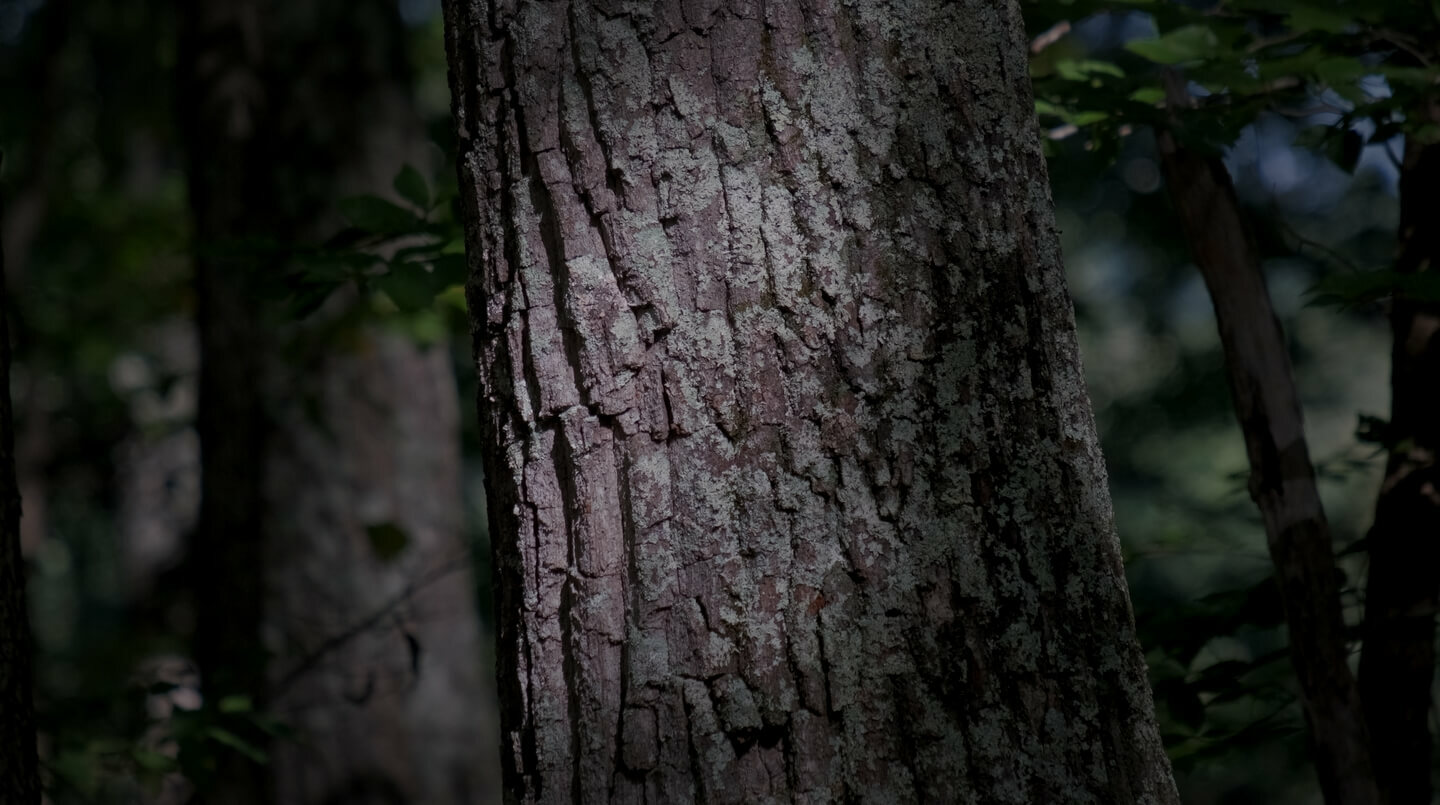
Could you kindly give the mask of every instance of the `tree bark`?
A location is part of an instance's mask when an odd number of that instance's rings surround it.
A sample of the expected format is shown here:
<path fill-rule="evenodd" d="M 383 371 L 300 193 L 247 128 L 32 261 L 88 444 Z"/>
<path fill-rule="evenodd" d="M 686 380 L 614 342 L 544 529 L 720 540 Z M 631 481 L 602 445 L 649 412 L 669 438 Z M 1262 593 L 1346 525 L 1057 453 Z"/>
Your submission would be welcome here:
<path fill-rule="evenodd" d="M 1208 289 L 1214 307 L 1235 410 L 1245 441 L 1251 470 L 1249 490 L 1262 515 L 1289 633 L 1290 657 L 1297 676 L 1319 782 L 1327 805 L 1371 805 L 1382 802 L 1374 771 L 1359 690 L 1350 669 L 1331 538 L 1305 440 L 1301 407 L 1285 339 L 1266 288 L 1257 251 L 1243 218 L 1228 171 L 1218 156 L 1199 153 L 1180 143 L 1173 131 L 1162 129 L 1156 133 L 1162 169 L 1185 236 Z M 1165 77 L 1170 103 L 1177 111 L 1190 103 L 1183 79 L 1172 73 Z"/>
<path fill-rule="evenodd" d="M 196 651 L 208 703 L 230 692 L 252 695 L 299 731 L 298 740 L 274 743 L 269 768 L 248 767 L 237 757 L 205 795 L 208 802 L 317 804 L 346 802 L 469 803 L 486 800 L 495 782 L 491 688 L 485 677 L 473 583 L 463 533 L 456 392 L 443 345 L 427 350 L 364 320 L 351 293 L 302 323 L 284 322 L 257 300 L 258 276 L 282 269 L 283 258 L 234 257 L 235 244 L 249 237 L 284 244 L 320 242 L 338 198 L 361 192 L 385 192 L 396 170 L 419 149 L 419 123 L 410 104 L 401 24 L 393 2 L 320 0 L 208 0 L 185 4 L 188 88 L 182 95 L 191 149 L 192 195 L 200 253 L 198 290 L 202 361 L 199 417 L 204 481 L 195 556 L 199 605 Z M 403 536 L 397 557 L 373 547 L 376 528 Z"/>
<path fill-rule="evenodd" d="M 33 646 L 26 602 L 26 571 L 20 547 L 21 500 L 16 473 L 14 420 L 10 395 L 11 351 L 3 248 L 0 244 L 0 802 L 4 805 L 39 805 L 41 798 L 33 694 Z M 3 201 L 0 201 L 0 220 L 3 220 Z"/>
<path fill-rule="evenodd" d="M 1399 294 L 1392 300 L 1392 411 L 1387 441 L 1392 444 L 1372 528 L 1367 539 L 1369 561 L 1359 682 L 1372 738 L 1377 773 L 1391 805 L 1428 805 L 1432 800 L 1432 741 L 1430 730 L 1436 658 L 1435 614 L 1440 600 L 1440 471 L 1435 461 L 1440 444 L 1440 346 L 1434 336 L 1440 329 L 1440 305 Z M 1413 135 L 1407 141 L 1401 176 L 1400 252 L 1395 269 L 1405 274 L 1431 270 L 1440 258 L 1440 189 L 1440 146 Z M 1416 120 L 1440 120 L 1440 109 L 1417 110 Z"/>
<path fill-rule="evenodd" d="M 506 795 L 511 802 L 740 802 L 1177 803 L 1133 626 L 1095 428 L 1083 384 L 1043 159 L 1038 145 L 1019 14 L 1015 4 L 915 2 L 900 10 L 872 1 L 446 2 L 446 20 L 472 278 L 470 289 L 495 564 Z"/>

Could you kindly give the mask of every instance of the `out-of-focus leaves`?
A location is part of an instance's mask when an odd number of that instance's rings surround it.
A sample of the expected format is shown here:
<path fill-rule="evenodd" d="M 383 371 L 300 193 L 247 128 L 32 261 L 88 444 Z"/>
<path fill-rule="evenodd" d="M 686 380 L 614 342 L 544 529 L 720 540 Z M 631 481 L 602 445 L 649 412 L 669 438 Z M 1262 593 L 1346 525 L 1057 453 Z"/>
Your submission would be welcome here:
<path fill-rule="evenodd" d="M 1195 737 L 1167 747 L 1167 753 L 1178 771 L 1188 771 L 1203 763 L 1214 762 L 1220 758 L 1286 738 L 1298 736 L 1303 728 L 1292 719 L 1284 717 L 1282 708 L 1271 714 L 1233 731 L 1218 731 Z"/>
<path fill-rule="evenodd" d="M 1165 709 L 1168 716 L 1172 721 L 1192 731 L 1197 731 L 1205 722 L 1205 706 L 1200 697 L 1198 689 L 1182 679 L 1172 679 L 1159 682 L 1154 687 L 1155 696 Z"/>
<path fill-rule="evenodd" d="M 437 303 L 443 307 L 459 313 L 464 314 L 468 309 L 464 288 L 459 285 L 454 285 L 441 292 L 437 297 Z"/>
<path fill-rule="evenodd" d="M 132 756 L 136 764 L 140 769 L 154 773 L 167 773 L 179 770 L 178 762 L 171 756 L 149 749 L 138 747 L 132 750 Z"/>
<path fill-rule="evenodd" d="M 253 702 L 251 697 L 243 695 L 230 695 L 222 698 L 217 705 L 220 712 L 228 714 L 247 713 L 253 711 Z"/>
<path fill-rule="evenodd" d="M 422 265 L 412 264 L 392 269 L 389 273 L 375 281 L 375 285 L 393 302 L 399 311 L 408 313 L 425 309 L 433 304 L 437 290 L 429 274 Z"/>
<path fill-rule="evenodd" d="M 400 197 L 408 201 L 421 210 L 428 210 L 430 206 L 430 191 L 424 177 L 412 166 L 406 163 L 393 180 L 393 186 Z"/>
<path fill-rule="evenodd" d="M 1063 59 L 1056 62 L 1055 69 L 1060 78 L 1070 81 L 1090 81 L 1100 75 L 1122 78 L 1126 77 L 1124 71 L 1118 66 L 1110 62 L 1090 59 Z"/>
<path fill-rule="evenodd" d="M 206 735 L 213 740 L 242 754 L 256 763 L 265 764 L 269 763 L 269 757 L 266 752 L 228 729 L 220 726 L 212 725 L 206 729 Z"/>
<path fill-rule="evenodd" d="M 325 242 L 323 248 L 327 250 L 342 250 L 356 247 L 370 236 L 369 232 L 356 226 L 350 226 L 339 231 Z"/>
<path fill-rule="evenodd" d="M 1188 25 L 1149 39 L 1134 40 L 1126 45 L 1126 49 L 1155 63 L 1166 65 L 1174 65 L 1197 61 L 1215 56 L 1220 51 L 1220 41 L 1213 28 L 1202 25 Z"/>
<path fill-rule="evenodd" d="M 1130 94 L 1129 99 L 1140 103 L 1149 104 L 1157 104 L 1162 103 L 1165 99 L 1165 94 L 1164 90 L 1158 87 L 1142 87 L 1134 91 Z"/>
<path fill-rule="evenodd" d="M 1227 615 L 1226 630 L 1232 632 L 1243 626 L 1276 627 L 1284 623 L 1284 614 L 1279 587 L 1273 577 L 1268 576 L 1252 586 L 1239 590 L 1215 593 L 1200 599 L 1203 603 L 1216 605 L 1217 610 Z"/>
<path fill-rule="evenodd" d="M 1402 294 L 1408 299 L 1424 302 L 1440 302 L 1440 275 L 1428 272 L 1420 273 L 1406 273 L 1389 270 L 1340 273 L 1329 275 L 1318 282 L 1308 291 L 1309 305 L 1349 308 L 1381 300 L 1396 294 Z"/>
<path fill-rule="evenodd" d="M 1364 145 L 1364 138 L 1358 131 L 1348 127 L 1349 118 L 1345 118 L 1336 124 L 1327 126 L 1313 126 L 1302 130 L 1295 138 L 1295 145 L 1322 154 L 1347 173 L 1353 172 Z"/>
<path fill-rule="evenodd" d="M 432 273 L 435 279 L 435 283 L 443 289 L 456 285 L 463 285 L 468 277 L 468 264 L 464 254 L 452 253 L 442 255 L 431 261 Z"/>
<path fill-rule="evenodd" d="M 338 202 L 339 211 L 357 228 L 369 233 L 383 235 L 398 235 L 422 230 L 425 222 L 413 213 L 385 199 L 372 195 L 360 195 L 343 199 Z"/>

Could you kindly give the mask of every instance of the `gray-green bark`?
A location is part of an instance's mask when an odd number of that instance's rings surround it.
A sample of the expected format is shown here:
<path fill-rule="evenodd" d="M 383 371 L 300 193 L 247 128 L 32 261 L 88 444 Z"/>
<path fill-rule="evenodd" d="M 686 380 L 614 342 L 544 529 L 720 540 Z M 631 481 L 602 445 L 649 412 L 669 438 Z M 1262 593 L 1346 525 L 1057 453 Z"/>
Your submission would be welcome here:
<path fill-rule="evenodd" d="M 486 801 L 495 782 L 491 685 L 486 677 L 462 521 L 455 389 L 444 346 L 423 349 L 358 314 L 355 294 L 342 294 L 305 322 L 285 321 L 258 301 L 258 275 L 283 269 L 283 258 L 234 254 L 236 242 L 251 237 L 284 244 L 315 244 L 342 222 L 332 212 L 342 196 L 385 192 L 401 163 L 415 161 L 420 129 L 409 100 L 402 25 L 391 0 L 205 0 L 186 4 L 184 112 L 192 155 L 192 196 L 202 257 L 199 268 L 201 356 L 200 427 L 204 481 L 196 550 L 199 611 L 197 653 L 208 702 L 229 693 L 248 693 L 297 730 L 296 740 L 274 742 L 266 768 L 246 768 L 237 757 L 205 795 L 209 803 L 312 805 L 346 802 L 469 803 Z M 374 526 L 400 530 L 407 540 L 396 558 L 374 549 L 367 532 Z"/>
<path fill-rule="evenodd" d="M 1099 450 L 1080 370 L 1043 160 L 1037 143 L 1018 11 L 1013 4 L 855 1 L 449 2 L 446 11 L 469 256 L 500 626 L 499 667 L 507 796 L 516 802 L 739 802 L 1176 803 L 1134 632 Z"/>

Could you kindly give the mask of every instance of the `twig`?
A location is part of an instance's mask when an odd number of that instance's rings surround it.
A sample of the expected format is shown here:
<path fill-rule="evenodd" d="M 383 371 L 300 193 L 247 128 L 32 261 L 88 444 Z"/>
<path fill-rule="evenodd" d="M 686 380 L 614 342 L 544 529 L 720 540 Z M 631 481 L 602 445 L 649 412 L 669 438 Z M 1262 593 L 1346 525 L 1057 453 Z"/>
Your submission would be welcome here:
<path fill-rule="evenodd" d="M 309 654 L 299 660 L 293 668 L 280 678 L 270 692 L 271 696 L 278 697 L 323 659 L 355 638 L 374 627 L 399 607 L 434 583 L 448 575 L 467 566 L 470 560 L 465 557 L 439 566 L 417 581 L 411 582 L 399 593 L 369 615 L 327 639 Z"/>

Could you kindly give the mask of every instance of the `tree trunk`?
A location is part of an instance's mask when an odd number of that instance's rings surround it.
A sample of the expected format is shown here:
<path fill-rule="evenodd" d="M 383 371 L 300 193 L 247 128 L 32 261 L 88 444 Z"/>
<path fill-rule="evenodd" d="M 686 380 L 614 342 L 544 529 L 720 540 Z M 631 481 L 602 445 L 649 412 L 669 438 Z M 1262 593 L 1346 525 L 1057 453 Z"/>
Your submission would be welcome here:
<path fill-rule="evenodd" d="M 1440 467 L 1435 462 L 1440 446 L 1440 345 L 1434 337 L 1440 329 L 1440 305 L 1399 294 L 1392 302 L 1392 415 L 1386 440 L 1392 444 L 1373 525 L 1367 539 L 1369 563 L 1359 681 L 1373 744 L 1377 776 L 1389 796 L 1389 805 L 1427 805 L 1431 804 L 1433 763 L 1430 727 L 1436 659 L 1436 611 L 1440 596 Z M 1435 228 L 1440 205 L 1440 146 L 1417 136 L 1408 136 L 1401 177 L 1400 253 L 1395 269 L 1403 274 L 1432 270 L 1440 259 L 1440 233 Z M 1415 119 L 1440 120 L 1440 109 L 1417 109 Z"/>
<path fill-rule="evenodd" d="M 1043 159 L 1037 141 L 1019 13 L 1014 4 L 915 2 L 902 12 L 872 0 L 450 3 L 446 20 L 472 274 L 471 294 L 500 626 L 498 662 L 507 795 L 514 802 L 738 802 L 1177 803 L 1135 638 L 1102 462 L 1080 370 Z"/>
<path fill-rule="evenodd" d="M 282 322 L 256 299 L 260 273 L 281 269 L 280 258 L 236 257 L 236 242 L 253 237 L 284 244 L 320 241 L 338 198 L 360 192 L 381 192 L 421 142 L 408 91 L 401 24 L 394 3 L 383 0 L 209 0 L 186 4 L 189 88 L 182 94 L 192 154 L 192 202 L 196 210 L 202 364 L 199 414 L 204 482 L 195 555 L 200 608 L 196 650 L 208 703 L 228 693 L 252 694 L 299 731 L 298 740 L 273 744 L 269 769 L 247 768 L 236 758 L 206 794 L 208 802 L 351 803 L 471 803 L 485 800 L 493 783 L 492 690 L 481 669 L 483 657 L 462 519 L 458 420 L 454 384 L 443 345 L 426 350 L 365 321 L 360 300 L 342 295 L 305 323 Z M 377 532 L 390 544 L 378 551 Z"/>
<path fill-rule="evenodd" d="M 1159 128 L 1156 142 L 1166 183 L 1187 241 L 1213 303 L 1236 415 L 1245 440 L 1250 468 L 1249 491 L 1261 513 L 1288 629 L 1291 662 L 1296 674 L 1320 787 L 1327 805 L 1375 805 L 1383 801 L 1377 785 L 1360 693 L 1350 666 L 1329 525 L 1322 506 L 1304 432 L 1301 405 L 1283 332 L 1270 300 L 1253 237 L 1247 229 L 1229 173 L 1219 157 L 1198 152 L 1181 143 L 1174 130 Z M 1191 99 L 1181 74 L 1170 70 L 1164 78 L 1174 127 L 1178 130 Z"/>
<path fill-rule="evenodd" d="M 26 603 L 26 572 L 20 548 L 21 501 L 16 474 L 14 422 L 10 394 L 11 351 L 7 310 L 9 302 L 5 287 L 3 248 L 0 244 L 0 802 L 4 805 L 40 805 L 41 793 L 38 766 L 33 696 L 33 647 Z M 0 220 L 3 220 L 3 204 L 0 204 Z"/>
<path fill-rule="evenodd" d="M 298 387 L 313 395 L 323 428 L 317 428 L 301 399 L 292 399 L 267 461 L 266 498 L 292 507 L 272 521 L 266 561 L 266 617 L 275 663 L 272 669 L 272 707 L 302 731 L 302 740 L 277 746 L 274 761 L 279 803 L 314 805 L 473 805 L 498 798 L 499 773 L 492 683 L 483 668 L 470 554 L 462 540 L 458 398 L 447 349 L 440 345 L 424 353 L 404 338 L 370 332 L 352 354 L 329 355 L 324 368 Z M 387 554 L 398 546 L 368 536 L 383 530 L 404 543 L 397 556 Z"/>

